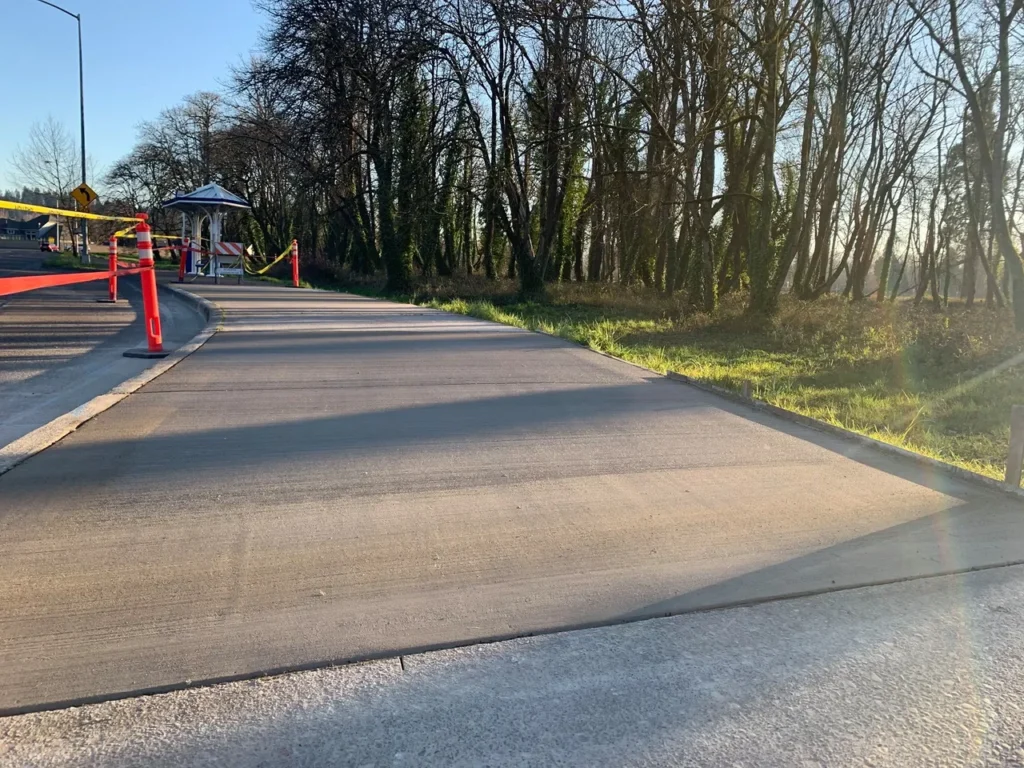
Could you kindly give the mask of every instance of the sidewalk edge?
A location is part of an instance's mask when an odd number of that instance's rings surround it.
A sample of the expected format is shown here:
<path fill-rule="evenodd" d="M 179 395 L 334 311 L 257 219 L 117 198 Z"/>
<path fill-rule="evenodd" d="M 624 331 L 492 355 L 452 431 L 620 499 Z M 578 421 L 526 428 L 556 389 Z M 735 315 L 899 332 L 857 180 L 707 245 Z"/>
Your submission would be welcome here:
<path fill-rule="evenodd" d="M 959 480 L 983 486 L 988 489 L 1003 493 L 1019 500 L 1024 500 L 1024 490 L 953 464 L 941 461 L 859 433 L 759 400 L 746 397 L 729 389 L 699 381 L 685 375 L 670 371 L 665 375 L 670 380 L 685 384 L 780 418 L 860 445 L 867 448 L 903 458 L 925 468 L 935 470 L 954 477 Z"/>
<path fill-rule="evenodd" d="M 209 301 L 174 286 L 162 285 L 181 299 L 193 305 L 207 320 L 205 327 L 196 335 L 165 358 L 157 360 L 154 364 L 135 376 L 117 385 L 107 392 L 96 396 L 83 404 L 10 443 L 0 448 L 0 476 L 74 432 L 81 425 L 109 409 L 198 350 L 220 329 L 223 312 L 218 306 Z"/>

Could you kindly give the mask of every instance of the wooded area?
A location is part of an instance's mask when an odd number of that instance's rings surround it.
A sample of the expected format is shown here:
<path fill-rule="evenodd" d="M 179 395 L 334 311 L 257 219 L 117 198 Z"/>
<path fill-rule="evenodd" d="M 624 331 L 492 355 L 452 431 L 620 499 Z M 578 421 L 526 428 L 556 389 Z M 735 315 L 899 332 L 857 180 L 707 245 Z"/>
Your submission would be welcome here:
<path fill-rule="evenodd" d="M 1020 254 L 1024 174 L 1023 0 L 533 0 L 267 0 L 268 27 L 259 54 L 236 73 L 229 93 L 199 93 L 142 128 L 139 144 L 108 175 L 116 194 L 140 209 L 212 179 L 247 197 L 254 207 L 246 237 L 265 253 L 277 253 L 295 236 L 304 252 L 342 272 L 385 273 L 391 291 L 408 291 L 419 276 L 471 274 L 516 278 L 523 296 L 540 297 L 551 282 L 604 282 L 649 286 L 708 313 L 728 294 L 741 294 L 750 312 L 772 313 L 784 292 L 808 300 L 839 291 L 852 300 L 981 303 L 1013 306 L 1018 328 L 1024 328 L 1024 270 Z"/>

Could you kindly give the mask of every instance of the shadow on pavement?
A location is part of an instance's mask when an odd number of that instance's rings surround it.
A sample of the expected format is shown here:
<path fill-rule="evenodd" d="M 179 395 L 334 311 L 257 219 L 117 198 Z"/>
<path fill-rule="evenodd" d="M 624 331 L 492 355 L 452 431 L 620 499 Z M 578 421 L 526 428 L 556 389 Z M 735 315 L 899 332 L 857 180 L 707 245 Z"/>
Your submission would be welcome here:
<path fill-rule="evenodd" d="M 831 470 L 820 448 L 880 471 L 960 499 L 984 498 L 1009 503 L 1010 499 L 964 484 L 938 472 L 738 405 L 658 377 L 627 384 L 592 386 L 569 385 L 550 391 L 537 391 L 409 405 L 326 416 L 295 418 L 287 412 L 274 413 L 274 394 L 255 393 L 269 403 L 258 424 L 228 425 L 243 420 L 219 412 L 204 415 L 202 402 L 186 406 L 170 401 L 165 405 L 181 416 L 180 428 L 151 432 L 137 438 L 107 437 L 98 442 L 88 439 L 102 430 L 113 436 L 129 433 L 138 408 L 146 408 L 145 396 L 128 401 L 103 417 L 103 426 L 89 422 L 74 435 L 0 479 L 0 485 L 12 492 L 17 485 L 29 487 L 59 463 L 63 477 L 83 486 L 120 476 L 133 486 L 144 485 L 149 477 L 166 481 L 182 474 L 198 479 L 238 468 L 249 470 L 308 466 L 308 462 L 331 462 L 342 471 L 351 460 L 391 452 L 401 454 L 436 451 L 447 443 L 459 445 L 474 440 L 507 442 L 546 438 L 580 438 L 598 434 L 603 440 L 638 438 L 637 451 L 656 437 L 661 450 L 654 466 L 639 455 L 637 469 L 676 468 L 688 465 L 673 460 L 665 441 L 676 441 L 682 449 L 693 439 L 710 440 L 703 459 L 687 452 L 686 459 L 700 466 L 743 466 L 753 462 L 764 467 L 820 464 L 825 475 Z M 786 442 L 786 451 L 737 452 L 728 442 L 746 437 L 771 440 L 773 435 L 799 438 L 799 442 Z M 605 461 L 598 456 L 591 472 L 622 471 L 623 457 L 609 451 Z M 693 422 L 693 415 L 703 413 L 726 412 L 738 418 L 725 423 Z M 127 451 L 136 458 L 131 466 L 119 466 L 113 474 L 96 472 Z M 190 455 L 190 463 L 165 461 L 166 456 Z M 540 476 L 560 476 L 559 466 L 552 466 Z M 511 341 L 534 343 L 535 336 L 522 336 Z M 763 427 L 754 435 L 745 424 Z M 687 415 L 687 421 L 673 421 L 673 415 Z M 155 390 L 153 396 L 180 396 Z"/>
<path fill-rule="evenodd" d="M 694 611 L 756 603 L 766 600 L 809 595 L 823 592 L 888 583 L 924 576 L 961 573 L 969 571 L 1024 563 L 1024 549 L 1009 543 L 1024 540 L 1024 510 L 1007 507 L 992 511 L 987 503 L 977 502 L 958 505 L 951 509 L 897 525 L 699 589 L 683 593 L 673 598 L 644 606 L 618 618 L 625 621 L 671 616 Z"/>

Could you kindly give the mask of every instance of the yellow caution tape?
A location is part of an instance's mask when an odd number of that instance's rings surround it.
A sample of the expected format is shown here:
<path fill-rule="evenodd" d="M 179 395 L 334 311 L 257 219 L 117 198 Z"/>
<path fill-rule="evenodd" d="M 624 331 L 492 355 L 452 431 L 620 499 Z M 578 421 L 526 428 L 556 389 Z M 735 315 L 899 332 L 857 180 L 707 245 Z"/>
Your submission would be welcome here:
<path fill-rule="evenodd" d="M 249 269 L 248 265 L 245 263 L 245 269 L 249 274 L 260 275 L 265 273 L 291 253 L 292 249 L 290 244 L 287 249 L 278 257 L 274 261 L 257 271 Z"/>
<path fill-rule="evenodd" d="M 107 216 L 103 215 L 35 205 L 4 200 L 0 200 L 0 209 L 5 209 L 37 213 L 61 215 L 65 217 L 108 221 L 141 221 L 141 219 L 130 217 Z"/>
<path fill-rule="evenodd" d="M 112 236 L 116 238 L 131 237 L 135 237 L 135 226 L 130 226 L 114 233 Z M 174 235 L 151 233 L 151 237 L 154 239 L 181 239 L 181 235 Z"/>

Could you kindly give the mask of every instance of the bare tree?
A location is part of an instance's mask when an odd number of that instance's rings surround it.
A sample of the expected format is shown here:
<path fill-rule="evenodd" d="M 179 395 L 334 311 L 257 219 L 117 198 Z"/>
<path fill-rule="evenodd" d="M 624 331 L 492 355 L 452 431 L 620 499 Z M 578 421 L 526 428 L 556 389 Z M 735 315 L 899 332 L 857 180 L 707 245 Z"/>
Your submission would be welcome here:
<path fill-rule="evenodd" d="M 1024 89 L 1021 68 L 1010 65 L 1024 49 L 1019 23 L 1024 0 L 347 0 L 259 0 L 270 21 L 260 54 L 238 74 L 234 101 L 203 93 L 146 126 L 130 163 L 119 163 L 111 177 L 127 197 L 154 200 L 178 187 L 216 179 L 245 192 L 254 202 L 253 238 L 276 244 L 293 236 L 332 268 L 385 273 L 392 288 L 407 290 L 419 276 L 482 272 L 490 279 L 517 278 L 523 294 L 541 294 L 550 281 L 601 281 L 650 286 L 710 313 L 729 292 L 742 292 L 751 311 L 773 313 L 786 289 L 802 301 L 840 290 L 852 300 L 892 298 L 905 292 L 941 303 L 952 289 L 973 300 L 972 269 L 992 306 L 1011 298 L 1024 328 L 1024 266 L 1014 248 L 1024 207 Z"/>
<path fill-rule="evenodd" d="M 1011 277 L 1015 326 L 1024 331 L 1024 263 L 1012 240 L 1005 190 L 1005 180 L 1009 150 L 1006 141 L 1013 107 L 1012 100 L 1011 44 L 1020 46 L 1019 30 L 1015 30 L 1017 16 L 1024 7 L 1024 0 L 992 0 L 988 2 L 965 2 L 961 0 L 932 0 L 926 3 L 910 0 L 910 4 L 934 45 L 950 60 L 956 71 L 956 84 L 950 83 L 962 95 L 977 146 L 982 171 L 987 181 L 992 233 L 1002 259 Z M 995 86 L 998 94 L 990 109 L 985 91 Z M 975 251 L 983 258 L 979 243 L 974 243 Z"/>
<path fill-rule="evenodd" d="M 29 132 L 28 145 L 16 147 L 12 164 L 21 181 L 28 186 L 35 187 L 56 198 L 59 207 L 72 208 L 70 192 L 75 187 L 80 165 L 80 155 L 68 129 L 50 115 L 45 121 L 33 123 Z M 64 225 L 71 234 L 73 251 L 77 250 L 75 230 L 67 220 Z"/>

